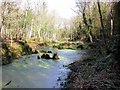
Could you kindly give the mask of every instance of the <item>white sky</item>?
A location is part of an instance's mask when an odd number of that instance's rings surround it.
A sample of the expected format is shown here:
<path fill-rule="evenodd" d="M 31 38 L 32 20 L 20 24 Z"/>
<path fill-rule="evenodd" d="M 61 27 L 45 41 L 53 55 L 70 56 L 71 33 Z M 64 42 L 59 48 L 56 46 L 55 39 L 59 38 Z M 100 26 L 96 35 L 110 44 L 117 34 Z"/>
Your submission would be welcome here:
<path fill-rule="evenodd" d="M 71 19 L 69 18 L 76 15 L 74 11 L 72 9 L 76 8 L 75 7 L 75 0 L 45 0 L 48 6 L 48 9 L 51 10 L 55 10 L 55 12 L 57 12 L 62 18 Z"/>
<path fill-rule="evenodd" d="M 54 11 L 63 18 L 70 19 L 70 17 L 77 15 L 76 14 L 72 9 L 76 8 L 75 7 L 75 1 L 77 0 L 41 0 L 44 1 L 47 3 L 47 6 L 50 11 Z M 23 8 L 27 5 L 24 4 L 28 1 L 32 3 L 31 4 L 35 2 L 35 3 L 39 1 L 42 1 L 40 0 L 0 0 L 0 2 L 3 1 L 15 1 L 21 3 L 21 4 Z"/>
<path fill-rule="evenodd" d="M 75 9 L 75 1 L 77 0 L 42 0 L 45 1 L 47 4 L 48 8 L 50 11 L 54 11 L 59 14 L 62 18 L 71 19 L 69 18 L 76 15 L 76 13 L 71 9 Z M 27 0 L 12 0 L 14 1 L 21 2 L 25 3 Z M 31 3 L 37 2 L 38 1 L 42 1 L 40 0 L 29 0 L 27 1 L 31 1 Z M 96 0 L 81 0 L 81 2 L 86 1 L 98 1 Z M 110 0 L 98 0 L 101 1 L 112 1 Z M 5 0 L 7 1 L 12 1 L 10 0 Z M 0 1 L 4 1 L 4 0 L 0 0 Z M 116 0 L 114 1 L 118 1 L 120 0 Z"/>
<path fill-rule="evenodd" d="M 56 13 L 62 17 L 62 18 L 71 19 L 69 18 L 76 15 L 76 14 L 72 9 L 76 8 L 75 7 L 75 1 L 77 0 L 43 0 L 41 1 L 45 1 L 47 5 L 48 9 L 48 10 L 52 11 L 56 11 L 54 12 Z M 29 1 L 32 3 L 34 3 L 35 1 L 35 3 L 40 1 L 42 0 L 28 0 Z M 25 4 L 26 1 L 27 3 L 27 0 L 15 0 L 14 1 L 22 2 L 21 1 Z M 23 3 L 22 5 L 24 6 Z"/>

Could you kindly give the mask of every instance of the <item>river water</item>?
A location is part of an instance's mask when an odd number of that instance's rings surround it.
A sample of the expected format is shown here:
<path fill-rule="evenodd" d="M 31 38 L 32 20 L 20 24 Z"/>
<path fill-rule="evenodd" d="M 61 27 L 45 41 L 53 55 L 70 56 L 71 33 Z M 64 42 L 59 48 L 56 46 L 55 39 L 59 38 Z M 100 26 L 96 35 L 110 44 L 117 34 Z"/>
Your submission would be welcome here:
<path fill-rule="evenodd" d="M 70 50 L 66 49 L 64 50 L 56 50 L 54 51 L 58 53 L 60 59 L 59 60 L 55 60 L 49 59 L 50 60 L 42 59 L 37 59 L 37 57 L 38 55 L 41 56 L 41 54 L 35 54 L 23 56 L 19 59 L 15 60 L 13 63 L 8 65 L 2 66 L 2 88 L 58 88 L 62 87 L 61 82 L 64 82 L 64 80 L 67 76 L 67 73 L 70 71 L 63 65 L 67 65 L 78 60 L 80 60 L 81 56 L 85 53 L 86 53 L 85 51 L 75 50 Z M 52 57 L 52 54 L 51 55 Z"/>

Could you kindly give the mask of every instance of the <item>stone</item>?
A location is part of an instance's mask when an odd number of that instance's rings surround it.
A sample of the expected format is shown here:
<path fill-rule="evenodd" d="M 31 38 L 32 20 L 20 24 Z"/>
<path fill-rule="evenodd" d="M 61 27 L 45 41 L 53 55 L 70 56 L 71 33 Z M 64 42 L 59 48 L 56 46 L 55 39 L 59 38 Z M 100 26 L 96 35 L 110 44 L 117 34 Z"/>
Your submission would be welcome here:
<path fill-rule="evenodd" d="M 46 59 L 51 59 L 51 58 L 48 54 L 44 54 L 40 57 Z"/>
<path fill-rule="evenodd" d="M 36 50 L 35 49 L 34 54 L 37 54 L 39 52 Z"/>
<path fill-rule="evenodd" d="M 37 59 L 40 59 L 40 56 L 38 54 Z"/>
<path fill-rule="evenodd" d="M 41 57 L 41 58 L 45 58 L 45 54 L 44 53 Z"/>
<path fill-rule="evenodd" d="M 49 55 L 47 54 L 46 53 L 45 59 L 51 59 Z"/>
<path fill-rule="evenodd" d="M 56 54 L 55 52 L 52 58 L 53 59 L 59 59 L 57 52 Z"/>
<path fill-rule="evenodd" d="M 52 53 L 52 51 L 48 51 L 47 53 Z"/>

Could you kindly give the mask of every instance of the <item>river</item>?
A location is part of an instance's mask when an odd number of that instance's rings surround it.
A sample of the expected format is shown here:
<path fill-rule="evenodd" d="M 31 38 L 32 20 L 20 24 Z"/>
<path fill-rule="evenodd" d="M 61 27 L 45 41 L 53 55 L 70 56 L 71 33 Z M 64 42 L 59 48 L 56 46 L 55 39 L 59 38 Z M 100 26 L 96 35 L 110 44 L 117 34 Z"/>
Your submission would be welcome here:
<path fill-rule="evenodd" d="M 71 50 L 65 49 L 63 50 L 55 50 L 55 52 L 57 52 L 60 58 L 59 60 L 55 60 L 49 59 L 50 60 L 42 59 L 37 59 L 37 57 L 38 55 L 41 56 L 41 54 L 35 54 L 23 56 L 21 58 L 17 59 L 12 63 L 4 66 L 2 66 L 2 88 L 61 88 L 62 86 L 62 84 L 60 84 L 66 80 L 63 80 L 67 77 L 67 73 L 70 71 L 64 66 L 67 65 L 78 60 L 80 60 L 81 56 L 85 53 L 87 52 L 83 50 Z M 9 85 L 6 84 L 10 83 L 9 84 Z"/>

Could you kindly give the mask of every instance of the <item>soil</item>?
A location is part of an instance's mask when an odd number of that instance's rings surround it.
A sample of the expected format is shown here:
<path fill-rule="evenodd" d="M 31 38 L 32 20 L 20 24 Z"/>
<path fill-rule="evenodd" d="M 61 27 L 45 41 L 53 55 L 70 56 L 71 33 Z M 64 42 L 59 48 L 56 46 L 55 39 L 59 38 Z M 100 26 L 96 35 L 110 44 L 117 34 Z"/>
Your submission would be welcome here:
<path fill-rule="evenodd" d="M 93 90 L 120 90 L 120 75 L 118 69 L 118 68 L 115 62 L 112 58 L 114 56 L 109 56 L 109 58 L 105 58 L 101 56 L 100 56 L 95 58 L 87 58 L 87 59 L 85 58 L 84 60 L 80 60 L 68 65 L 68 67 L 71 71 L 69 73 L 65 83 L 64 84 L 64 88 L 79 88 L 81 90 L 90 90 L 88 89 Z"/>

